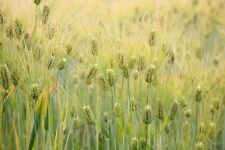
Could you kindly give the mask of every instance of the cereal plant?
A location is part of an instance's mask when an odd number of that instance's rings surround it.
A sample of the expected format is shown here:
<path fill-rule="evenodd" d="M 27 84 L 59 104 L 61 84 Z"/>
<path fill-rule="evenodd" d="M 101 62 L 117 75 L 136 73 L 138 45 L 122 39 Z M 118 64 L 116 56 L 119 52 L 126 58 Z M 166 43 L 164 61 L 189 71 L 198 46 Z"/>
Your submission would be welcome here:
<path fill-rule="evenodd" d="M 225 150 L 225 10 L 225 0 L 219 0 L 125 0 L 0 0 L 0 150 L 34 150 L 158 150 Z"/>

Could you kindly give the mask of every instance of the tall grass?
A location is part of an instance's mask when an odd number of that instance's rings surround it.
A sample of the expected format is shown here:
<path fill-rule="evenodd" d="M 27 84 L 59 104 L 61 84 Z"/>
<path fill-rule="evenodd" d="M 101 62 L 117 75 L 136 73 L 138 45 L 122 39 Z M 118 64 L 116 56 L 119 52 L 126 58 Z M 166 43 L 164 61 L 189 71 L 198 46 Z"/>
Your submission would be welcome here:
<path fill-rule="evenodd" d="M 224 14 L 225 2 L 221 0 L 214 1 L 204 0 L 164 1 L 166 0 L 152 1 L 145 0 L 123 1 L 116 0 L 96 1 L 50 0 L 46 1 L 38 0 L 31 1 L 25 0 L 1 0 L 0 5 L 0 120 L 0 149 L 86 149 L 90 150 L 95 149 L 109 150 L 114 149 L 128 150 L 189 149 L 199 150 L 204 149 L 225 149 L 224 109 L 225 103 L 225 54 L 225 22 Z"/>

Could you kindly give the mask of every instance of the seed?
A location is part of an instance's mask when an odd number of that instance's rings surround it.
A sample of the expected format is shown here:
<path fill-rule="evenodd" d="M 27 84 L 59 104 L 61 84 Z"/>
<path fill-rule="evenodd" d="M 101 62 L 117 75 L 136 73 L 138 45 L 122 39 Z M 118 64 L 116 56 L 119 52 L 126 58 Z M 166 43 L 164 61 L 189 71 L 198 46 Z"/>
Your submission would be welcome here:
<path fill-rule="evenodd" d="M 3 25 L 5 22 L 5 18 L 3 13 L 0 9 L 0 25 Z"/>
<path fill-rule="evenodd" d="M 43 10 L 42 23 L 45 24 L 47 23 L 49 16 L 50 8 L 48 6 L 44 6 Z"/>
<path fill-rule="evenodd" d="M 186 117 L 189 118 L 191 117 L 191 111 L 192 110 L 188 109 L 184 112 Z"/>
<path fill-rule="evenodd" d="M 41 1 L 42 0 L 34 0 L 34 3 L 37 5 L 39 5 Z"/>
<path fill-rule="evenodd" d="M 147 84 L 148 83 L 152 83 L 153 82 L 156 71 L 155 70 L 155 65 L 152 64 L 149 68 L 147 72 L 146 79 Z"/>
<path fill-rule="evenodd" d="M 5 91 L 8 91 L 10 84 L 9 86 L 10 82 L 10 78 L 8 70 L 8 67 L 6 65 L 2 65 L 4 66 L 1 66 L 0 70 L 0 74 L 2 87 L 3 87 Z"/>
<path fill-rule="evenodd" d="M 119 103 L 117 101 L 114 105 L 115 116 L 117 117 L 121 117 L 122 112 L 121 111 L 121 107 Z"/>
<path fill-rule="evenodd" d="M 31 94 L 31 98 L 35 101 L 37 101 L 38 98 L 40 93 L 40 87 L 38 83 L 34 83 L 33 85 L 32 83 Z"/>
<path fill-rule="evenodd" d="M 217 111 L 219 109 L 220 103 L 218 99 L 214 101 L 213 104 L 214 107 Z"/>
<path fill-rule="evenodd" d="M 162 100 L 159 98 L 157 98 L 157 116 L 159 119 L 163 119 L 164 117 L 163 108 L 162 104 Z"/>
<path fill-rule="evenodd" d="M 144 150 L 146 147 L 146 139 L 142 137 L 140 137 L 139 140 L 140 145 L 140 149 Z"/>
<path fill-rule="evenodd" d="M 213 113 L 214 115 L 215 109 L 216 108 L 212 105 L 210 105 L 209 109 L 212 115 Z"/>
<path fill-rule="evenodd" d="M 123 69 L 123 75 L 127 80 L 129 76 L 129 71 L 127 66 L 124 66 Z"/>
<path fill-rule="evenodd" d="M 20 39 L 22 35 L 23 31 L 22 27 L 23 29 L 22 24 L 19 20 L 15 20 L 15 34 L 17 39 Z"/>
<path fill-rule="evenodd" d="M 64 56 L 58 64 L 58 68 L 59 70 L 63 70 L 66 66 L 66 58 L 65 60 Z"/>
<path fill-rule="evenodd" d="M 140 71 L 144 70 L 146 65 L 146 61 L 144 56 L 139 56 L 138 61 L 138 70 Z"/>
<path fill-rule="evenodd" d="M 106 112 L 105 111 L 103 117 L 104 115 L 103 119 L 104 117 L 104 122 L 107 123 L 108 123 L 108 113 Z"/>
<path fill-rule="evenodd" d="M 98 54 L 98 49 L 97 42 L 95 38 L 94 37 L 91 41 L 91 51 L 93 56 L 99 55 Z"/>
<path fill-rule="evenodd" d="M 180 103 L 181 107 L 185 108 L 187 106 L 187 102 L 184 97 L 181 97 L 180 102 L 179 100 L 179 105 Z"/>
<path fill-rule="evenodd" d="M 6 29 L 6 36 L 11 39 L 14 37 L 13 27 L 12 26 L 8 26 Z"/>
<path fill-rule="evenodd" d="M 30 49 L 32 45 L 31 41 L 31 37 L 29 33 L 27 33 L 24 35 L 23 46 L 24 47 L 28 47 L 26 48 Z"/>
<path fill-rule="evenodd" d="M 94 125 L 95 124 L 94 119 L 93 113 L 92 112 L 89 106 L 84 106 L 83 109 L 84 114 L 88 125 Z"/>
<path fill-rule="evenodd" d="M 72 50 L 72 47 L 69 43 L 66 47 L 66 51 L 68 55 L 70 54 Z"/>
<path fill-rule="evenodd" d="M 143 123 L 147 125 L 151 123 L 152 119 L 152 113 L 151 108 L 148 104 L 144 109 L 143 119 Z"/>
<path fill-rule="evenodd" d="M 131 142 L 131 150 L 139 150 L 137 148 L 138 144 L 138 140 L 137 137 L 132 137 Z"/>
<path fill-rule="evenodd" d="M 198 85 L 195 90 L 195 94 L 194 99 L 196 102 L 200 102 L 202 98 L 202 89 L 200 85 Z"/>
<path fill-rule="evenodd" d="M 114 70 L 112 69 L 107 69 L 108 81 L 108 82 L 111 87 L 114 86 L 115 81 L 115 77 Z"/>
<path fill-rule="evenodd" d="M 149 39 L 149 44 L 150 46 L 154 46 L 156 42 L 156 32 L 155 31 L 151 31 Z"/>
<path fill-rule="evenodd" d="M 120 53 L 118 57 L 118 60 L 119 68 L 123 69 L 124 65 L 124 56 Z"/>
<path fill-rule="evenodd" d="M 15 72 L 12 74 L 11 75 L 12 84 L 16 87 L 18 84 L 19 78 L 17 73 Z"/>
<path fill-rule="evenodd" d="M 49 59 L 47 67 L 48 65 L 48 67 L 46 68 L 51 69 L 54 67 L 55 58 L 53 54 L 52 54 L 50 58 Z"/>
<path fill-rule="evenodd" d="M 170 120 L 174 120 L 174 118 L 177 112 L 178 108 L 178 103 L 176 101 L 174 102 L 173 103 L 170 110 L 169 118 Z"/>
<path fill-rule="evenodd" d="M 136 111 L 138 106 L 137 105 L 137 101 L 133 98 L 132 97 L 131 105 L 131 109 L 132 111 Z"/>
<path fill-rule="evenodd" d="M 91 81 L 94 77 L 95 79 L 95 77 L 97 73 L 98 67 L 97 69 L 97 64 L 95 64 L 89 71 L 86 77 L 86 80 L 87 84 L 92 82 Z"/>
<path fill-rule="evenodd" d="M 99 82 L 100 86 L 102 89 L 102 90 L 106 91 L 108 89 L 106 81 L 103 75 L 100 75 L 99 78 Z"/>
<path fill-rule="evenodd" d="M 210 122 L 209 129 L 209 138 L 211 139 L 215 137 L 216 131 L 215 133 L 216 128 L 216 124 L 212 122 L 211 124 Z"/>

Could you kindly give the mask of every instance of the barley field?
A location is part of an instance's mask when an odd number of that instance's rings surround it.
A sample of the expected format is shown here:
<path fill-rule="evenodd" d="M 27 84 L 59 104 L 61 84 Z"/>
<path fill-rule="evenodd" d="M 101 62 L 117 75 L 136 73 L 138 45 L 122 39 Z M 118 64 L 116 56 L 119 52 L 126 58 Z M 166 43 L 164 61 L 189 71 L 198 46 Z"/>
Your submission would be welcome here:
<path fill-rule="evenodd" d="M 0 150 L 225 150 L 225 0 L 220 0 L 0 0 Z"/>

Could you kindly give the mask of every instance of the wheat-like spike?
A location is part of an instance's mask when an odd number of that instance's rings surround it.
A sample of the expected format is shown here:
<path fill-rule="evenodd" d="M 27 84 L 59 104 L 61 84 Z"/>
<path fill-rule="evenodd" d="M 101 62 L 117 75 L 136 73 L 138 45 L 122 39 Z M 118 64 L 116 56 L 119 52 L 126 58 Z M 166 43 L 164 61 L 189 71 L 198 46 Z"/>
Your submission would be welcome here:
<path fill-rule="evenodd" d="M 30 49 L 32 45 L 31 38 L 30 34 L 26 32 L 24 35 L 22 43 L 23 43 L 23 46 L 24 48 L 27 47 L 27 49 Z"/>
<path fill-rule="evenodd" d="M 192 114 L 191 109 L 187 109 L 184 113 L 187 118 L 190 118 L 191 116 L 191 112 Z"/>
<path fill-rule="evenodd" d="M 94 119 L 93 113 L 92 112 L 89 106 L 84 106 L 83 109 L 84 114 L 88 125 L 94 125 L 95 124 Z"/>
<path fill-rule="evenodd" d="M 187 102 L 185 98 L 183 97 L 182 96 L 179 100 L 179 103 L 181 107 L 185 108 L 187 106 Z"/>
<path fill-rule="evenodd" d="M 66 51 L 68 55 L 70 54 L 73 48 L 72 47 L 70 44 L 67 44 L 66 47 Z"/>
<path fill-rule="evenodd" d="M 23 31 L 23 27 L 21 22 L 19 20 L 15 20 L 15 34 L 17 39 L 20 39 L 22 35 Z"/>
<path fill-rule="evenodd" d="M 92 38 L 91 43 L 90 41 L 91 47 L 91 51 L 93 56 L 99 55 L 98 54 L 98 47 L 96 38 Z"/>
<path fill-rule="evenodd" d="M 148 104 L 144 109 L 143 119 L 143 123 L 147 125 L 151 123 L 152 119 L 152 111 L 150 106 Z"/>
<path fill-rule="evenodd" d="M 213 105 L 216 110 L 218 110 L 220 105 L 220 102 L 217 98 L 214 102 L 213 100 Z"/>
<path fill-rule="evenodd" d="M 139 56 L 138 61 L 138 70 L 141 71 L 145 69 L 146 65 L 146 61 L 144 56 Z"/>
<path fill-rule="evenodd" d="M 38 83 L 33 83 L 35 84 L 32 84 L 31 92 L 30 95 L 31 93 L 31 97 L 35 102 L 38 98 L 40 93 L 40 87 Z"/>
<path fill-rule="evenodd" d="M 49 16 L 50 8 L 48 6 L 44 6 L 43 10 L 42 19 L 42 23 L 45 24 L 47 23 Z"/>
<path fill-rule="evenodd" d="M 178 108 L 178 102 L 174 101 L 176 102 L 173 102 L 173 103 L 170 110 L 169 118 L 170 120 L 174 120 L 174 118 L 177 112 Z"/>
<path fill-rule="evenodd" d="M 159 97 L 157 100 L 157 117 L 160 119 L 164 119 L 164 117 L 163 106 L 162 101 Z"/>
<path fill-rule="evenodd" d="M 5 91 L 8 91 L 9 90 L 10 82 L 10 76 L 8 71 L 8 67 L 6 65 L 2 65 L 4 66 L 1 66 L 0 70 L 0 74 L 2 87 L 3 87 Z"/>
<path fill-rule="evenodd" d="M 48 69 L 52 69 L 54 67 L 55 59 L 54 55 L 52 54 L 48 61 L 47 69 L 48 67 Z"/>
<path fill-rule="evenodd" d="M 156 70 L 155 65 L 152 64 L 149 68 L 146 75 L 146 79 L 145 79 L 147 83 L 152 83 L 154 81 L 155 73 L 156 75 Z"/>
<path fill-rule="evenodd" d="M 34 2 L 37 6 L 38 5 L 41 3 L 41 0 L 34 0 Z"/>
<path fill-rule="evenodd" d="M 97 69 L 97 64 L 95 64 L 89 71 L 86 77 L 86 79 L 87 83 L 91 83 L 91 79 L 92 81 L 93 77 L 94 79 L 97 73 L 98 67 Z"/>
<path fill-rule="evenodd" d="M 5 22 L 5 16 L 1 10 L 0 11 L 0 25 L 3 25 Z"/>
<path fill-rule="evenodd" d="M 114 86 L 115 81 L 115 77 L 114 70 L 112 69 L 107 69 L 108 81 L 108 82 L 111 87 Z"/>
<path fill-rule="evenodd" d="M 197 102 L 200 102 L 202 99 L 202 89 L 200 85 L 198 85 L 195 90 L 194 100 Z"/>
<path fill-rule="evenodd" d="M 150 46 L 154 46 L 156 42 L 156 32 L 155 31 L 151 31 L 149 39 L 149 44 Z"/>
<path fill-rule="evenodd" d="M 103 75 L 100 75 L 99 78 L 99 83 L 102 89 L 102 90 L 106 91 L 108 89 L 106 81 Z"/>
<path fill-rule="evenodd" d="M 131 142 L 131 150 L 139 150 L 137 149 L 138 145 L 138 138 L 136 137 L 132 137 Z"/>
<path fill-rule="evenodd" d="M 63 57 L 58 64 L 58 66 L 57 66 L 59 70 L 63 70 L 66 66 L 66 62 L 67 60 Z"/>
<path fill-rule="evenodd" d="M 15 71 L 12 75 L 11 73 L 11 78 L 12 84 L 16 87 L 17 86 L 19 81 L 19 77 L 17 73 Z"/>
<path fill-rule="evenodd" d="M 215 112 L 215 107 L 212 105 L 210 105 L 209 110 L 211 114 L 214 114 Z"/>
<path fill-rule="evenodd" d="M 203 150 L 204 146 L 203 148 L 203 143 L 201 142 L 197 142 L 195 145 L 195 149 L 198 150 Z"/>
<path fill-rule="evenodd" d="M 119 68 L 123 69 L 124 65 L 124 57 L 122 53 L 119 53 L 118 60 L 118 62 Z"/>
<path fill-rule="evenodd" d="M 129 71 L 127 66 L 125 65 L 123 68 L 123 76 L 127 79 L 129 76 Z"/>
<path fill-rule="evenodd" d="M 107 123 L 108 123 L 108 113 L 106 112 L 104 112 L 103 117 L 104 122 Z"/>
<path fill-rule="evenodd" d="M 140 143 L 140 149 L 138 150 L 142 150 L 146 149 L 146 142 L 147 144 L 146 138 L 140 137 L 138 143 Z"/>
<path fill-rule="evenodd" d="M 115 116 L 117 117 L 121 117 L 122 112 L 121 111 L 121 107 L 119 103 L 117 101 L 114 105 Z"/>
<path fill-rule="evenodd" d="M 12 26 L 7 26 L 6 29 L 6 36 L 10 39 L 12 39 L 14 37 L 14 33 L 13 28 Z"/>
<path fill-rule="evenodd" d="M 213 122 L 209 124 L 209 134 L 208 135 L 210 139 L 213 139 L 216 135 L 216 124 Z"/>
<path fill-rule="evenodd" d="M 131 105 L 131 109 L 132 111 L 136 111 L 138 107 L 137 104 L 137 100 L 136 102 L 135 98 L 132 98 Z"/>

